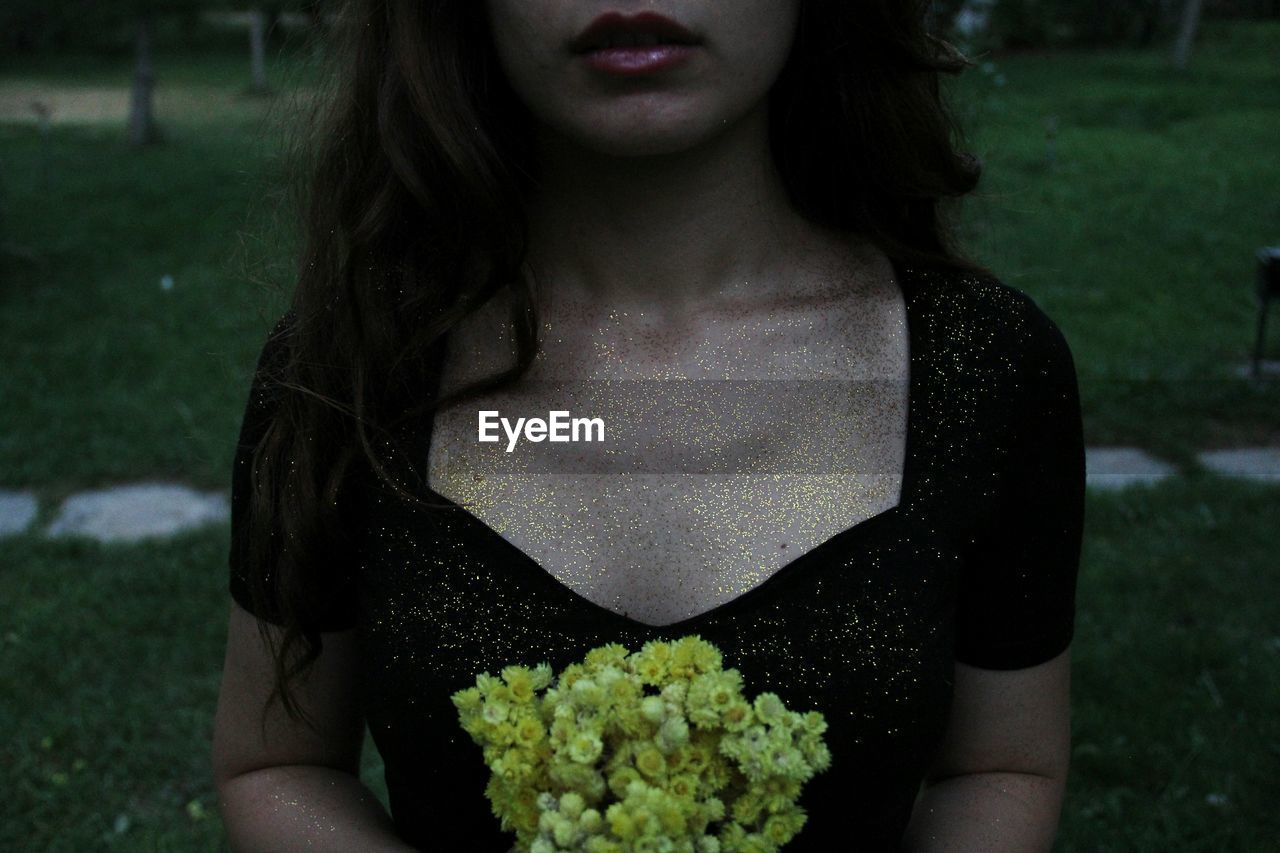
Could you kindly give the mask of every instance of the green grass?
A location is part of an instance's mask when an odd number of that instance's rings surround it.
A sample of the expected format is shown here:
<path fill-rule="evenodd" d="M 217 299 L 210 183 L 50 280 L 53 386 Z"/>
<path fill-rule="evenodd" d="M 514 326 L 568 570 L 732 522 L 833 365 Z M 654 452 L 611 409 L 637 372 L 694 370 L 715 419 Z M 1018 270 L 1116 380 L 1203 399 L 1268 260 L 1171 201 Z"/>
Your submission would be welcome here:
<path fill-rule="evenodd" d="M 1064 330 L 1077 360 L 1089 443 L 1142 445 L 1187 465 L 1197 448 L 1280 442 L 1278 384 L 1256 386 L 1234 374 L 1252 354 L 1255 330 L 1254 253 L 1260 246 L 1280 244 L 1280 159 L 1273 156 L 1280 116 L 1280 27 L 1270 24 L 1251 27 L 1208 26 L 1190 70 L 1173 72 L 1162 53 L 1122 52 L 996 57 L 994 72 L 969 71 L 955 93 L 968 120 L 970 145 L 987 166 L 984 182 L 969 205 L 964 231 L 976 251 L 1007 282 L 1030 293 Z M 1280 334 L 1271 334 L 1266 353 L 1280 358 Z M 1047 129 L 1056 120 L 1054 156 L 1050 163 Z"/>
<path fill-rule="evenodd" d="M 220 676 L 229 602 L 226 592 L 225 549 L 227 530 L 220 528 L 157 544 L 106 547 L 86 540 L 50 542 L 33 536 L 4 541 L 5 569 L 0 575 L 0 681 L 0 777 L 6 794 L 0 800 L 0 850 L 225 850 L 208 757 Z M 370 742 L 365 749 L 365 780 L 385 800 L 380 760 Z"/>
<path fill-rule="evenodd" d="M 260 163 L 241 157 L 250 147 L 234 133 L 218 135 L 182 128 L 167 146 L 135 153 L 122 147 L 114 129 L 91 127 L 58 130 L 53 136 L 50 193 L 39 194 L 27 169 L 39 159 L 36 135 L 30 128 L 0 125 L 7 172 L 9 240 L 34 250 L 38 261 L 12 260 L 0 294 L 0 355 L 7 367 L 0 381 L 0 395 L 9 402 L 0 412 L 0 483 L 11 486 L 80 487 L 141 476 L 178 477 L 206 486 L 225 485 L 229 448 L 246 389 L 247 370 L 261 341 L 257 287 L 237 274 L 234 253 Z M 172 275 L 173 290 L 161 290 L 161 278 Z"/>
<path fill-rule="evenodd" d="M 1207 25 L 1191 70 L 1175 75 L 1160 54 L 1112 52 L 994 57 L 1003 85 L 976 68 L 960 80 L 959 95 L 987 173 L 963 225 L 978 257 L 1035 299 L 1065 331 L 1078 364 L 1089 444 L 1134 443 L 1185 464 L 1188 476 L 1152 489 L 1089 496 L 1075 655 L 1075 751 L 1060 851 L 1267 850 L 1280 827 L 1271 802 L 1280 790 L 1271 771 L 1280 755 L 1280 576 L 1275 572 L 1276 490 L 1216 478 L 1195 468 L 1193 454 L 1200 447 L 1280 442 L 1280 382 L 1254 385 L 1233 376 L 1253 345 L 1253 251 L 1280 239 L 1280 164 L 1273 152 L 1280 129 L 1280 28 Z M 278 235 L 261 229 L 263 181 L 276 170 L 268 101 L 240 96 L 248 71 L 238 53 L 161 52 L 157 63 L 167 144 L 135 152 L 122 145 L 123 123 L 54 125 L 46 153 L 33 123 L 0 120 L 0 240 L 11 250 L 0 262 L 0 487 L 34 487 L 48 512 L 70 490 L 146 478 L 179 479 L 204 488 L 224 488 L 252 361 L 281 302 L 258 281 L 287 284 L 288 258 L 272 249 Z M 221 849 L 222 843 L 207 761 L 226 619 L 225 528 L 162 543 L 113 547 L 21 537 L 0 543 L 0 786 L 0 849 Z M 126 86 L 126 57 L 0 57 L 0 90 Z M 307 66 L 280 55 L 271 69 L 277 82 L 306 78 Z M 378 756 L 368 744 L 364 779 L 382 795 Z M 1056 160 L 1046 160 L 1045 118 L 1057 116 Z M 1268 352 L 1280 358 L 1280 332 Z"/>
<path fill-rule="evenodd" d="M 1090 495 L 1078 598 L 1077 633 L 1073 644 L 1074 752 L 1061 833 L 1062 851 L 1259 851 L 1271 849 L 1280 823 L 1272 804 L 1278 789 L 1273 770 L 1280 755 L 1280 620 L 1276 619 L 1280 577 L 1275 571 L 1275 534 L 1280 517 L 1274 488 L 1247 487 L 1209 475 L 1195 475 L 1156 489 L 1139 489 L 1123 495 Z M 1210 795 L 1224 795 L 1224 805 L 1211 804 Z"/>

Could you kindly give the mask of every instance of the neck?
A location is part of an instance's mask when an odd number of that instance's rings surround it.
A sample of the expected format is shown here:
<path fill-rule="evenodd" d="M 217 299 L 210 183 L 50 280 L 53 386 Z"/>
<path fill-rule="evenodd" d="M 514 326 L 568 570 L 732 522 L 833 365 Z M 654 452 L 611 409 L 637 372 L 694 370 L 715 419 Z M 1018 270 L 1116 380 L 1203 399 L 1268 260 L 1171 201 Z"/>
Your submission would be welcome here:
<path fill-rule="evenodd" d="M 542 179 L 529 201 L 530 262 L 539 279 L 550 283 L 554 291 L 606 302 L 658 305 L 676 309 L 719 295 L 755 293 L 774 281 L 810 228 L 792 208 L 769 153 L 766 111 L 763 105 L 736 126 L 697 147 L 675 153 L 622 157 L 585 149 L 543 130 L 538 137 Z"/>

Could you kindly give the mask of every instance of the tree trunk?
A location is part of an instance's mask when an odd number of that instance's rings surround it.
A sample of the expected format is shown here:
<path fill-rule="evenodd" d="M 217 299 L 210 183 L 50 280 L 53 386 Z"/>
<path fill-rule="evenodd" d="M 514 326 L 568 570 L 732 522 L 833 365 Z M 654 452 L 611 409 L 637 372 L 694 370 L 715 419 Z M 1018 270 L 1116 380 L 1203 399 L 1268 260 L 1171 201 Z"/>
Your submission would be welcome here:
<path fill-rule="evenodd" d="M 1180 27 L 1174 49 L 1173 61 L 1176 68 L 1185 69 L 1189 63 L 1196 32 L 1201 14 L 1202 6 L 1202 0 L 1185 0 L 1182 10 Z"/>
<path fill-rule="evenodd" d="M 136 62 L 131 94 L 129 125 L 129 141 L 132 146 L 141 146 L 156 141 L 158 136 L 153 117 L 154 69 L 152 55 L 151 32 L 151 16 L 149 12 L 141 12 L 137 19 L 136 42 Z"/>
<path fill-rule="evenodd" d="M 266 72 L 265 52 L 266 46 L 266 32 L 267 16 L 262 7 L 255 7 L 250 10 L 250 23 L 251 73 L 252 78 L 251 91 L 258 93 L 266 93 L 269 89 Z"/>

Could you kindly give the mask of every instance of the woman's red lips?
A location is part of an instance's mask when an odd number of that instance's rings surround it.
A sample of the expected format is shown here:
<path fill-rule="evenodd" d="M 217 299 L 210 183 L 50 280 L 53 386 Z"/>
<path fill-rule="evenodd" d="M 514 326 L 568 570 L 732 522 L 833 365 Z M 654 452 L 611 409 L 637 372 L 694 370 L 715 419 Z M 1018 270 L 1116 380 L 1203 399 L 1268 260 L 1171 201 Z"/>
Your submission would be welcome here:
<path fill-rule="evenodd" d="M 671 46 L 691 46 L 699 43 L 699 39 L 691 32 L 671 19 L 652 12 L 645 12 L 632 16 L 625 16 L 616 12 L 608 12 L 597 17 L 569 46 L 574 54 L 585 54 L 609 48 L 648 49 Z"/>

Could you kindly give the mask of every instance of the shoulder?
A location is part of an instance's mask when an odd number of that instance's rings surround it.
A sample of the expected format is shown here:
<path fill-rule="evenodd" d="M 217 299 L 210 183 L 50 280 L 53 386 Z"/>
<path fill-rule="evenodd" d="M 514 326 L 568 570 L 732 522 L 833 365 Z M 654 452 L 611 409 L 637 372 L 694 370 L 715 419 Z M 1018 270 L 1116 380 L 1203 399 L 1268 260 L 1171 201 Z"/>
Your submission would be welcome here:
<path fill-rule="evenodd" d="M 914 270 L 916 297 L 920 304 L 920 312 L 934 333 L 934 342 L 948 360 L 988 374 L 994 373 L 1031 382 L 1051 378 L 1060 381 L 1075 377 L 1074 356 L 1061 326 L 1031 295 L 988 272 L 927 267 Z"/>
<path fill-rule="evenodd" d="M 279 374 L 287 364 L 292 342 L 292 337 L 296 322 L 294 313 L 289 311 L 277 319 L 270 329 L 260 351 L 255 370 L 255 376 L 259 381 L 278 380 Z"/>
<path fill-rule="evenodd" d="M 251 406 L 270 407 L 279 403 L 290 361 L 293 329 L 296 325 L 292 310 L 276 320 L 262 344 L 254 366 L 250 388 L 249 401 Z"/>

